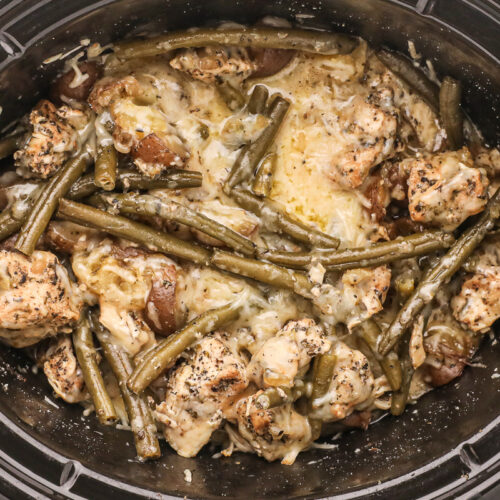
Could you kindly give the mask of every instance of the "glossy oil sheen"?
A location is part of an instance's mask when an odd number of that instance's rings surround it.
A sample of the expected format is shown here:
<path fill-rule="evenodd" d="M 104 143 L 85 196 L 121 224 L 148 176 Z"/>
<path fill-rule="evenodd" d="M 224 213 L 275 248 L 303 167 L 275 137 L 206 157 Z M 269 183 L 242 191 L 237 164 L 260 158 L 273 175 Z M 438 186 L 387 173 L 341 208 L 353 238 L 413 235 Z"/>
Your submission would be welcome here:
<path fill-rule="evenodd" d="M 400 418 L 385 417 L 365 432 L 354 431 L 344 435 L 335 450 L 312 450 L 300 455 L 293 466 L 270 464 L 254 456 L 238 454 L 226 459 L 212 459 L 215 450 L 205 450 L 195 459 L 180 458 L 163 443 L 163 459 L 143 465 L 136 461 L 131 434 L 101 426 L 94 417 L 83 418 L 80 406 L 69 406 L 53 398 L 47 383 L 29 369 L 30 363 L 19 353 L 0 346 L 0 492 L 10 498 L 35 497 L 104 499 L 173 496 L 196 498 L 382 498 L 386 499 L 441 498 L 462 494 L 469 498 L 491 487 L 500 478 L 500 377 L 500 344 L 486 340 L 477 359 L 487 367 L 469 367 L 457 382 L 426 395 Z M 424 57 L 432 60 L 439 75 L 449 74 L 464 81 L 466 108 L 491 143 L 499 143 L 500 73 L 498 31 L 500 23 L 498 2 L 491 0 L 327 0 L 321 1 L 215 0 L 183 2 L 175 0 L 66 1 L 0 0 L 0 104 L 4 108 L 0 118 L 0 130 L 24 112 L 45 94 L 47 83 L 57 70 L 57 64 L 46 67 L 40 64 L 46 57 L 73 47 L 83 37 L 103 44 L 118 38 L 212 23 L 219 19 L 251 23 L 265 15 L 275 15 L 308 25 L 360 34 L 377 47 L 382 44 L 405 52 L 407 39 L 412 39 Z M 192 483 L 184 481 L 184 469 L 192 470 Z"/>

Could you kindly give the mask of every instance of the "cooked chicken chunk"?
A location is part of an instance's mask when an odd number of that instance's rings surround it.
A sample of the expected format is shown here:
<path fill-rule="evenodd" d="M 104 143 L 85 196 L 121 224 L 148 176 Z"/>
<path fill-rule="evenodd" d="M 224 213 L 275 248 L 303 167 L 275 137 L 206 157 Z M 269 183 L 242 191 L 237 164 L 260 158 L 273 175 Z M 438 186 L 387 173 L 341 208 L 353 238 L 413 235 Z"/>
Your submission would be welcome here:
<path fill-rule="evenodd" d="M 29 258 L 18 252 L 1 250 L 0 255 L 0 338 L 14 347 L 24 347 L 36 343 L 45 337 L 55 335 L 60 332 L 68 332 L 80 315 L 81 302 L 75 288 L 71 283 L 67 271 L 59 262 L 56 256 L 49 252 L 37 251 Z"/>
<path fill-rule="evenodd" d="M 104 77 L 95 84 L 88 98 L 88 101 L 91 107 L 96 113 L 100 114 L 115 101 L 121 99 L 128 97 L 136 97 L 140 95 L 141 91 L 139 83 L 135 77 L 131 76 L 127 76 L 122 78 L 108 77 Z"/>
<path fill-rule="evenodd" d="M 460 293 L 451 300 L 454 317 L 459 321 L 466 324 L 469 329 L 475 332 L 479 332 L 486 331 L 500 316 L 500 266 L 483 266 L 480 271 L 465 281 L 462 286 Z"/>
<path fill-rule="evenodd" d="M 154 336 L 148 324 L 157 332 L 165 335 L 171 333 L 176 327 L 181 318 L 176 302 L 175 294 L 176 280 L 176 265 L 164 255 L 150 253 L 134 247 L 121 248 L 106 240 L 89 251 L 75 252 L 72 257 L 72 268 L 83 288 L 97 296 L 101 313 L 100 320 L 110 331 L 117 341 L 133 355 L 145 346 L 150 345 L 154 340 Z"/>
<path fill-rule="evenodd" d="M 290 321 L 273 337 L 265 342 L 261 348 L 252 358 L 248 368 L 249 378 L 260 387 L 279 386 L 293 387 L 295 376 L 307 366 L 313 357 L 329 350 L 331 344 L 326 338 L 323 329 L 317 325 L 312 319 L 304 319 L 296 321 Z"/>
<path fill-rule="evenodd" d="M 83 127 L 88 120 L 85 114 L 81 111 L 64 106 L 57 108 L 48 100 L 42 100 L 32 111 L 29 118 L 31 130 L 23 147 L 14 154 L 16 165 L 21 168 L 20 173 L 24 175 L 32 175 L 45 179 L 54 174 L 68 157 L 77 149 L 78 137 L 77 130 Z"/>
<path fill-rule="evenodd" d="M 331 421 L 343 419 L 351 413 L 359 405 L 367 400 L 371 396 L 374 385 L 374 378 L 367 359 L 360 351 L 350 348 L 342 342 L 338 342 L 334 349 L 336 357 L 336 362 L 331 383 L 325 395 L 312 402 L 314 410 L 313 415 L 325 421 Z"/>
<path fill-rule="evenodd" d="M 487 201 L 488 193 L 488 179 L 480 169 L 475 168 L 470 154 L 467 148 L 454 152 L 449 151 L 424 158 L 417 158 L 409 163 L 410 170 L 408 195 L 410 216 L 414 221 L 421 222 L 451 230 L 455 228 L 470 216 L 479 213 L 484 207 Z"/>
<path fill-rule="evenodd" d="M 199 49 L 184 49 L 178 52 L 174 58 L 170 60 L 170 65 L 175 69 L 186 72 L 196 79 L 209 83 L 220 83 L 226 78 L 230 77 L 238 79 L 242 81 L 252 74 L 258 67 L 250 58 L 246 49 L 242 47 L 207 47 Z"/>
<path fill-rule="evenodd" d="M 387 266 L 380 266 L 376 268 L 366 268 L 354 269 L 344 272 L 342 277 L 336 285 L 322 285 L 318 296 L 314 299 L 314 303 L 320 311 L 323 317 L 330 323 L 344 322 L 351 329 L 373 315 L 382 310 L 385 299 L 390 286 L 391 272 Z"/>
<path fill-rule="evenodd" d="M 394 148 L 398 123 L 397 114 L 391 104 L 392 96 L 387 88 L 377 93 L 371 94 L 367 99 L 357 96 L 344 108 L 340 118 L 342 125 L 342 139 L 346 144 L 341 154 L 336 159 L 331 176 L 345 187 L 355 188 L 361 185 L 368 175 L 371 168 L 388 158 L 394 153 Z"/>
<path fill-rule="evenodd" d="M 85 388 L 85 382 L 75 354 L 70 335 L 63 335 L 54 340 L 43 354 L 39 360 L 43 366 L 43 370 L 50 384 L 58 396 L 68 403 L 77 403 L 86 400 L 89 396 Z"/>
<path fill-rule="evenodd" d="M 208 442 L 213 431 L 219 427 L 226 411 L 234 404 L 234 398 L 248 386 L 244 361 L 230 349 L 221 333 L 201 339 L 192 358 L 178 366 L 169 377 L 165 400 L 156 407 L 156 418 L 165 425 L 164 433 L 168 442 L 182 457 L 194 457 L 204 445 Z"/>
<path fill-rule="evenodd" d="M 266 410 L 259 409 L 255 403 L 256 397 L 260 394 L 258 393 L 239 401 L 237 407 L 237 420 L 239 433 L 250 445 L 258 455 L 269 461 L 273 461 L 282 458 L 281 463 L 287 465 L 293 464 L 298 453 L 309 445 L 311 441 L 311 429 L 307 418 L 295 411 L 290 404 Z"/>

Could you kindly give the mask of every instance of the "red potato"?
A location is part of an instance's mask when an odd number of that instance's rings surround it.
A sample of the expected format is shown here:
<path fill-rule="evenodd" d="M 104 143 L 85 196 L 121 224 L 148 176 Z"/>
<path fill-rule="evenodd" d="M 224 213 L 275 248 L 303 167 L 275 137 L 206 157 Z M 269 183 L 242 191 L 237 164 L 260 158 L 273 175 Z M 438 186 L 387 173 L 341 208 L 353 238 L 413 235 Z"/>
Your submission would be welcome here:
<path fill-rule="evenodd" d="M 85 101 L 88 97 L 93 85 L 102 74 L 102 70 L 101 66 L 94 62 L 87 62 L 78 63 L 78 67 L 82 74 L 89 76 L 79 84 L 81 85 L 74 87 L 70 86 L 75 77 L 75 71 L 72 69 L 57 78 L 53 83 L 51 87 L 50 94 L 51 100 L 61 105 L 64 101 L 62 96 L 79 101 Z"/>
<path fill-rule="evenodd" d="M 257 78 L 262 78 L 270 76 L 277 73 L 287 65 L 291 61 L 295 54 L 295 50 L 250 48 L 249 51 L 251 57 L 256 64 L 258 68 L 252 73 L 252 77 Z"/>

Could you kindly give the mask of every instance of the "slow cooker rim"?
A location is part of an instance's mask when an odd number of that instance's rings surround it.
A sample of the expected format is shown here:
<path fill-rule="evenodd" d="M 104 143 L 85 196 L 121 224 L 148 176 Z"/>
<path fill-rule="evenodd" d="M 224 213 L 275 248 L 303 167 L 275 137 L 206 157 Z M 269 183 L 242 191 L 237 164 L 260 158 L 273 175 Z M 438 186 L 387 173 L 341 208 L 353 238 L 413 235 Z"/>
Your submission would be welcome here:
<path fill-rule="evenodd" d="M 56 485 L 48 482 L 39 476 L 33 477 L 31 471 L 29 479 L 21 464 L 15 461 L 4 452 L 0 450 L 0 480 L 12 484 L 18 482 L 25 488 L 36 488 L 35 493 L 44 495 L 44 490 L 49 489 L 48 495 L 54 494 L 65 495 L 69 498 L 81 498 L 72 494 L 68 485 L 74 484 L 80 475 L 98 483 L 106 483 L 114 485 L 122 491 L 146 497 L 151 496 L 151 491 L 103 475 L 77 462 L 68 459 L 38 441 L 12 419 L 0 412 L 0 423 L 20 447 L 28 445 L 42 451 L 47 461 L 68 464 L 74 466 L 74 473 L 70 474 L 62 485 Z M 437 497 L 453 495 L 483 493 L 500 482 L 500 451 L 481 466 L 476 465 L 467 481 L 447 484 L 442 489 L 435 492 Z M 359 498 L 359 493 L 366 494 L 388 492 L 399 483 L 404 482 L 407 476 L 418 477 L 435 467 L 442 466 L 447 460 L 457 456 L 466 461 L 471 459 L 462 457 L 464 447 L 475 442 L 478 435 L 465 441 L 445 455 L 406 475 L 384 483 L 341 495 L 342 499 Z M 43 30 L 38 38 L 32 40 L 20 50 L 14 45 L 14 53 L 0 64 L 0 72 L 17 58 L 22 56 L 25 50 L 49 36 L 52 31 L 61 26 L 106 5 L 114 2 L 114 0 L 99 0 L 77 11 Z M 497 63 L 499 58 L 476 41 L 434 16 L 429 9 L 430 1 L 426 0 L 417 2 L 417 7 L 413 8 L 407 2 L 400 0 L 387 0 L 419 15 L 425 16 L 442 25 Z M 479 436 L 483 438 L 500 427 L 500 415 Z M 0 17 L 7 14 L 18 7 L 21 2 L 13 1 L 0 10 Z M 491 11 L 483 9 L 482 14 L 493 18 L 496 23 L 500 25 L 500 16 L 495 16 Z M 476 0 L 469 0 L 470 5 L 479 10 L 481 6 Z M 11 24 L 0 27 L 0 35 L 7 27 Z M 163 494 L 160 498 L 175 498 Z M 40 2 L 37 7 L 41 7 L 46 2 Z M 17 21 L 15 16 L 11 23 Z"/>

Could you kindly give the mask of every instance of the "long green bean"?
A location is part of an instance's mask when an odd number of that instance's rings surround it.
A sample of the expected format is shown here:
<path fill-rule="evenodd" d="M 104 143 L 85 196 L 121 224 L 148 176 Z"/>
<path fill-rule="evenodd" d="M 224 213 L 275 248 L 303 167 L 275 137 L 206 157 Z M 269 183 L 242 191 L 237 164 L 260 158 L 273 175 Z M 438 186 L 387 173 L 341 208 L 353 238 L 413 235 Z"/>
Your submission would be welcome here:
<path fill-rule="evenodd" d="M 261 162 L 259 167 L 255 175 L 252 186 L 252 190 L 256 195 L 267 197 L 271 194 L 273 180 L 273 176 L 276 166 L 276 161 L 277 157 L 275 153 L 271 153 L 266 156 Z"/>
<path fill-rule="evenodd" d="M 114 190 L 116 181 L 118 158 L 117 153 L 113 145 L 108 145 L 100 148 L 99 149 L 95 163 L 94 172 L 96 186 L 105 190 L 106 191 Z"/>
<path fill-rule="evenodd" d="M 462 147 L 464 142 L 463 131 L 463 121 L 464 119 L 460 104 L 462 92 L 462 86 L 460 82 L 448 76 L 443 79 L 440 89 L 439 98 L 440 119 L 447 135 L 448 143 L 451 149 L 456 150 Z"/>
<path fill-rule="evenodd" d="M 253 242 L 238 233 L 214 220 L 181 204 L 171 200 L 165 200 L 149 195 L 139 195 L 136 193 L 128 193 L 126 194 L 116 194 L 100 195 L 98 200 L 103 200 L 110 205 L 111 209 L 115 209 L 124 214 L 138 214 L 150 217 L 159 217 L 163 219 L 170 220 L 183 224 L 196 229 L 222 242 L 229 247 L 248 255 L 253 255 L 255 252 L 255 246 Z"/>
<path fill-rule="evenodd" d="M 248 112 L 255 114 L 265 114 L 267 101 L 269 96 L 269 92 L 266 86 L 262 85 L 256 85 L 253 90 L 250 96 L 247 106 Z"/>
<path fill-rule="evenodd" d="M 398 416 L 403 413 L 408 401 L 411 383 L 414 371 L 409 352 L 410 337 L 409 332 L 405 337 L 403 342 L 401 342 L 400 351 L 400 355 L 402 371 L 402 381 L 399 390 L 392 393 L 391 408 L 391 414 Z"/>
<path fill-rule="evenodd" d="M 311 297 L 311 290 L 313 286 L 305 274 L 253 259 L 243 257 L 224 251 L 216 250 L 210 259 L 210 263 L 217 268 L 264 283 L 281 288 L 286 288 L 292 290 L 296 293 L 305 297 Z"/>
<path fill-rule="evenodd" d="M 153 57 L 179 48 L 200 47 L 218 45 L 261 48 L 292 49 L 301 50 L 307 52 L 327 54 L 346 54 L 351 52 L 357 44 L 356 39 L 347 35 L 322 31 L 311 31 L 295 29 L 265 27 L 239 28 L 220 29 L 206 28 L 188 31 L 176 31 L 145 40 L 136 40 L 121 42 L 114 45 L 114 52 L 120 58 Z"/>
<path fill-rule="evenodd" d="M 18 149 L 20 141 L 24 134 L 25 133 L 17 133 L 0 139 L 0 160 L 5 158 L 11 155 Z"/>
<path fill-rule="evenodd" d="M 208 265 L 210 258 L 210 251 L 186 241 L 181 240 L 163 232 L 157 231 L 145 225 L 120 216 L 112 215 L 104 211 L 73 201 L 62 199 L 59 205 L 58 217 L 87 226 L 103 230 L 115 236 L 127 239 L 164 253 L 188 260 L 197 264 Z"/>
<path fill-rule="evenodd" d="M 377 350 L 377 343 L 381 330 L 375 321 L 371 317 L 360 324 L 357 328 L 358 333 L 368 346 L 378 362 L 388 381 L 393 391 L 397 390 L 401 387 L 402 375 L 401 365 L 397 356 L 397 354 L 391 351 L 387 355 L 383 356 L 380 355 Z"/>
<path fill-rule="evenodd" d="M 116 182 L 116 187 L 120 189 L 175 189 L 197 187 L 201 186 L 202 182 L 202 174 L 198 172 L 183 170 L 171 169 L 155 178 L 151 178 L 143 176 L 135 170 L 126 170 L 118 172 Z M 0 216 L 0 242 L 18 231 L 22 226 L 27 215 L 32 207 L 35 196 L 33 194 L 17 212 L 14 216 L 9 209 L 4 210 Z M 88 197 L 95 193 L 98 189 L 95 183 L 94 174 L 88 174 L 79 178 L 71 187 L 66 196 L 68 198 L 72 200 L 77 200 Z M 47 184 L 40 183 L 40 189 Z"/>
<path fill-rule="evenodd" d="M 337 248 L 339 244 L 339 240 L 293 218 L 277 205 L 274 201 L 267 199 L 263 199 L 255 195 L 246 189 L 235 187 L 230 194 L 235 201 L 244 208 L 254 213 L 261 218 L 262 224 L 269 231 L 287 234 L 297 241 L 320 247 Z"/>
<path fill-rule="evenodd" d="M 158 189 L 175 189 L 196 187 L 200 187 L 202 183 L 202 175 L 200 172 L 184 170 L 170 169 L 156 178 L 150 178 L 142 175 L 135 170 L 125 170 L 117 172 L 116 184 L 116 188 L 124 190 L 131 189 L 139 189 L 143 190 Z M 90 174 L 80 178 L 71 188 L 67 195 L 68 199 L 77 200 L 90 196 L 98 190 L 98 186 L 95 185 L 94 175 Z"/>
<path fill-rule="evenodd" d="M 136 396 L 127 386 L 127 381 L 133 371 L 133 365 L 128 355 L 123 348 L 110 341 L 110 333 L 100 324 L 97 314 L 92 314 L 92 326 L 102 348 L 102 351 L 117 381 L 125 406 L 134 438 L 135 445 L 138 456 L 141 460 L 152 459 L 160 457 L 161 453 L 158 439 L 156 434 L 157 430 L 154 420 L 145 395 Z"/>
<path fill-rule="evenodd" d="M 241 151 L 237 158 L 225 183 L 224 189 L 227 194 L 230 194 L 232 188 L 241 182 L 253 175 L 259 164 L 274 140 L 283 121 L 290 105 L 288 101 L 277 95 L 271 104 L 269 112 L 269 118 L 270 122 L 255 141 L 245 146 Z"/>
<path fill-rule="evenodd" d="M 108 393 L 97 362 L 97 354 L 93 340 L 92 332 L 89 326 L 88 319 L 85 312 L 73 333 L 73 343 L 78 361 L 82 372 L 86 387 L 92 398 L 97 417 L 101 423 L 106 425 L 114 422 L 117 418 L 115 409 L 111 399 Z"/>
<path fill-rule="evenodd" d="M 439 89 L 437 85 L 430 80 L 420 68 L 415 67 L 413 63 L 406 57 L 398 53 L 382 49 L 377 52 L 377 57 L 394 73 L 411 87 L 432 107 L 435 112 L 439 112 Z"/>
<path fill-rule="evenodd" d="M 202 337 L 228 323 L 238 319 L 240 306 L 233 304 L 227 304 L 227 305 L 214 309 L 205 312 L 186 325 L 183 329 L 161 341 L 148 353 L 144 356 L 134 370 L 128 381 L 128 388 L 138 395 L 153 381 L 185 350 Z"/>
<path fill-rule="evenodd" d="M 399 312 L 389 327 L 380 338 L 378 349 L 380 353 L 384 355 L 388 353 L 402 336 L 426 304 L 432 301 L 440 286 L 454 275 L 481 242 L 490 230 L 494 228 L 496 219 L 500 218 L 500 189 L 498 189 L 489 201 L 478 222 L 465 231 L 445 255 L 433 266 L 427 271 L 415 290 Z"/>
<path fill-rule="evenodd" d="M 444 248 L 449 248 L 454 242 L 454 235 L 438 230 L 432 230 L 403 237 L 399 237 L 394 240 L 377 243 L 368 246 L 335 251 L 321 249 L 310 252 L 289 252 L 266 250 L 261 253 L 260 257 L 274 263 L 295 269 L 308 269 L 314 262 L 318 262 L 330 271 L 341 271 L 355 268 L 376 266 L 411 257 L 428 254 Z"/>
<path fill-rule="evenodd" d="M 314 415 L 317 408 L 317 400 L 326 394 L 331 383 L 337 358 L 332 349 L 328 352 L 320 355 L 314 359 L 312 373 L 312 389 L 308 406 L 309 420 L 311 427 L 313 441 L 317 439 L 321 433 L 322 422 Z"/>
<path fill-rule="evenodd" d="M 21 227 L 18 237 L 16 241 L 15 248 L 27 255 L 32 254 L 38 241 L 48 224 L 52 216 L 56 209 L 60 199 L 68 192 L 71 186 L 82 174 L 86 168 L 87 158 L 83 153 L 67 161 L 62 170 L 51 179 L 42 189 L 40 194 L 34 203 L 29 214 Z"/>

